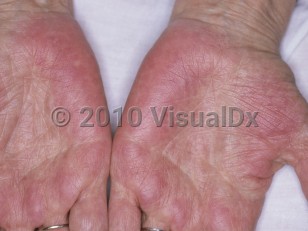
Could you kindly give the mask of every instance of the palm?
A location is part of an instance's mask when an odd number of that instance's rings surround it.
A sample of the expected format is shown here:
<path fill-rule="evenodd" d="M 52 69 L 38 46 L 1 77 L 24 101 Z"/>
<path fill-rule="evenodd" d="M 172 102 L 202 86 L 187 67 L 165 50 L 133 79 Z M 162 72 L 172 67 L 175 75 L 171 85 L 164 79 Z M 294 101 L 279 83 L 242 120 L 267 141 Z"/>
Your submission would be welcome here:
<path fill-rule="evenodd" d="M 0 102 L 1 108 L 0 126 L 1 130 L 0 151 L 0 203 L 1 207 L 0 216 L 0 227 L 6 231 L 15 230 L 33 230 L 37 227 L 70 223 L 70 230 L 106 230 L 106 208 L 105 189 L 106 179 L 108 175 L 109 155 L 111 139 L 108 128 L 81 128 L 80 124 L 85 116 L 78 113 L 83 106 L 96 107 L 106 105 L 101 89 L 98 69 L 92 54 L 78 26 L 70 16 L 55 13 L 33 14 L 29 17 L 26 13 L 22 13 L 13 21 L 6 22 L 6 29 L 1 31 L 1 48 L 0 52 L 1 66 Z M 51 118 L 52 110 L 61 105 L 71 112 L 71 122 L 65 127 L 56 127 Z"/>
<path fill-rule="evenodd" d="M 252 230 L 260 213 L 265 195 L 274 173 L 288 161 L 294 164 L 304 152 L 304 148 L 296 149 L 297 144 L 304 143 L 304 132 L 306 124 L 307 106 L 301 97 L 292 81 L 292 74 L 282 61 L 276 56 L 247 49 L 232 48 L 232 41 L 228 41 L 211 29 L 194 22 L 180 21 L 172 24 L 147 57 L 141 69 L 127 104 L 127 109 L 131 106 L 140 106 L 144 116 L 141 127 L 135 128 L 126 125 L 118 131 L 115 139 L 112 163 L 113 190 L 111 205 L 111 230 L 140 230 L 140 220 L 144 227 L 157 227 L 167 230 L 230 230 L 243 231 Z M 190 120 L 186 127 L 170 126 L 170 117 L 168 112 L 162 127 L 157 127 L 149 107 L 155 105 L 159 116 L 163 106 L 172 105 L 174 112 L 195 112 L 198 123 L 198 112 L 215 112 L 221 115 L 223 106 L 239 108 L 245 112 L 259 112 L 257 119 L 258 127 L 253 124 L 249 127 L 244 126 L 251 121 L 246 118 L 240 127 L 228 127 L 229 116 L 225 127 L 220 117 L 217 127 L 210 127 L 214 122 L 204 120 L 204 127 L 193 127 Z M 145 215 L 141 221 L 138 205 Z M 123 222 L 112 222 L 115 217 Z"/>

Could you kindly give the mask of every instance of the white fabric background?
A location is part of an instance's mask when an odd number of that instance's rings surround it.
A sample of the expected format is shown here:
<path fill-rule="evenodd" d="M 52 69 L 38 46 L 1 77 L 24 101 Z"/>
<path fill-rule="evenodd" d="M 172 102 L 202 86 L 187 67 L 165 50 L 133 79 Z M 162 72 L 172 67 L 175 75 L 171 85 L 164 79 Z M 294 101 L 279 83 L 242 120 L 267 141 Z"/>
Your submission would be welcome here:
<path fill-rule="evenodd" d="M 174 2 L 173 0 L 75 0 L 75 15 L 86 35 L 95 53 L 101 69 L 104 86 L 109 106 L 111 112 L 115 109 L 124 105 L 129 92 L 139 67 L 144 57 L 166 26 L 170 16 Z M 284 167 L 276 176 L 268 194 L 263 212 L 258 224 L 257 231 L 308 231 L 308 204 L 302 192 L 296 175 L 291 167 Z M 308 99 L 308 0 L 300 0 L 293 14 L 291 22 L 287 33 L 282 44 L 282 53 L 285 60 L 289 63 L 295 74 L 297 83 L 303 95 Z"/>

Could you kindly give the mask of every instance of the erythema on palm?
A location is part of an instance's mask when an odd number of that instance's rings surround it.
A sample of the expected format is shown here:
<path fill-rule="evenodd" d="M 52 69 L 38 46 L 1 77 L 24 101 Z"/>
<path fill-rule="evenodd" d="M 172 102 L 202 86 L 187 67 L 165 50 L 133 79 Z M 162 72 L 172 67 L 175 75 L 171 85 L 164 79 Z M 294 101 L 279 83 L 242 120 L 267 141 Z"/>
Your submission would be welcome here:
<path fill-rule="evenodd" d="M 108 230 L 107 217 L 106 184 L 109 171 L 109 158 L 111 146 L 111 137 L 109 128 L 81 128 L 80 123 L 84 116 L 79 114 L 81 107 L 88 106 L 94 108 L 101 106 L 106 106 L 98 69 L 94 56 L 79 27 L 67 9 L 59 11 L 46 11 L 40 12 L 31 8 L 16 12 L 11 19 L 12 11 L 2 11 L 0 15 L 9 12 L 6 19 L 1 21 L 0 42 L 0 129 L 1 135 L 0 150 L 0 229 L 7 231 L 32 231 L 38 227 L 70 223 L 70 230 L 80 231 L 91 230 Z M 67 108 L 73 114 L 69 126 L 59 128 L 53 123 L 51 116 L 53 109 L 60 106 Z"/>
<path fill-rule="evenodd" d="M 132 105 L 147 111 L 148 105 L 160 107 L 171 104 L 174 111 L 196 112 L 201 111 L 219 112 L 223 106 L 237 107 L 245 111 L 258 112 L 258 126 L 221 127 L 168 126 L 171 117 L 167 114 L 162 126 L 156 126 L 150 112 L 144 115 L 142 125 L 135 128 L 126 123 L 118 130 L 114 139 L 111 170 L 112 184 L 110 210 L 110 231 L 126 230 L 139 231 L 141 226 L 158 228 L 174 231 L 253 231 L 260 214 L 266 193 L 275 172 L 287 163 L 295 166 L 303 185 L 303 189 L 308 197 L 308 180 L 304 172 L 307 167 L 307 105 L 297 90 L 290 70 L 277 54 L 250 46 L 241 46 L 229 36 L 223 28 L 191 19 L 177 19 L 172 21 L 146 58 L 140 70 L 128 100 L 124 114 Z"/>

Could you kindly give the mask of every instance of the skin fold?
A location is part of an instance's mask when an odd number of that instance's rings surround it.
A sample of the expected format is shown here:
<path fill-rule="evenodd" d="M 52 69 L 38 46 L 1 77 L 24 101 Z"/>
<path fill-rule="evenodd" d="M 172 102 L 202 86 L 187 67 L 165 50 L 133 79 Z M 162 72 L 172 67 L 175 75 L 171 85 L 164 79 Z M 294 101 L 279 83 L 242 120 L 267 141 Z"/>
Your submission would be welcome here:
<path fill-rule="evenodd" d="M 144 60 L 126 105 L 123 116 L 123 126 L 117 130 L 113 144 L 111 167 L 112 186 L 109 217 L 110 223 L 110 231 L 139 231 L 141 227 L 151 227 L 174 231 L 250 231 L 254 230 L 261 211 L 266 193 L 276 172 L 287 163 L 295 167 L 302 184 L 304 192 L 308 198 L 307 157 L 307 124 L 308 112 L 307 104 L 296 87 L 292 72 L 280 57 L 278 50 L 280 40 L 292 9 L 278 12 L 277 26 L 278 30 L 265 35 L 259 34 L 266 21 L 256 18 L 251 22 L 247 21 L 248 26 L 241 28 L 240 22 L 226 16 L 222 19 L 215 13 L 216 21 L 211 17 L 196 17 L 200 12 L 183 11 L 182 5 L 176 5 L 175 12 L 171 23 Z M 170 111 L 177 112 L 215 112 L 222 115 L 222 106 L 239 108 L 245 112 L 258 112 L 256 119 L 258 126 L 245 127 L 249 119 L 245 117 L 243 125 L 239 127 L 222 126 L 222 118 L 217 126 L 194 127 L 190 121 L 186 126 L 170 126 L 173 117 Z M 157 126 L 150 107 L 156 107 L 159 117 L 165 105 L 170 107 L 161 126 Z M 140 108 L 142 115 L 142 123 L 138 126 L 132 126 L 138 119 L 137 113 L 131 113 L 132 106 Z M 226 26 L 233 24 L 238 26 L 238 31 Z M 223 7 L 215 11 L 215 6 L 211 12 L 224 12 Z M 262 24 L 252 24 L 259 20 Z"/>
<path fill-rule="evenodd" d="M 42 1 L 1 1 L 0 58 L 0 208 L 0 231 L 32 231 L 36 228 L 70 223 L 69 230 L 78 231 L 108 230 L 106 192 L 106 184 L 109 173 L 109 163 L 111 147 L 110 127 L 98 127 L 93 116 L 88 123 L 95 123 L 95 127 L 80 127 L 87 114 L 81 114 L 80 110 L 85 106 L 90 107 L 95 111 L 98 106 L 106 106 L 105 99 L 97 65 L 93 54 L 78 25 L 73 18 L 71 14 L 69 1 L 47 1 L 51 4 L 46 4 Z M 58 127 L 52 122 L 52 111 L 58 107 L 66 108 L 70 112 L 71 120 L 66 126 Z M 59 120 L 66 118 L 59 114 Z"/>

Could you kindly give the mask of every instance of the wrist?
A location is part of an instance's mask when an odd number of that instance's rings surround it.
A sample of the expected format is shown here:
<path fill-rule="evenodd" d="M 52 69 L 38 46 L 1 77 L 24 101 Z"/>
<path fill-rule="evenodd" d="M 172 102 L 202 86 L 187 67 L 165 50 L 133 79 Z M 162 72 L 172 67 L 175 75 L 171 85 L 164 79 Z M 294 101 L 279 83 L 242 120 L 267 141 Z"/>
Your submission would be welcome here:
<path fill-rule="evenodd" d="M 281 39 L 285 31 L 291 14 L 295 4 L 296 0 L 246 0 L 244 1 L 232 0 L 177 0 L 175 6 L 172 18 L 172 20 L 181 19 L 191 19 L 200 21 L 218 28 L 230 38 L 237 42 L 236 46 L 244 46 L 251 47 L 271 52 L 278 52 Z"/>
<path fill-rule="evenodd" d="M 0 12 L 2 18 L 4 18 L 12 16 L 16 16 L 16 13 L 21 12 L 27 12 L 31 13 L 42 12 L 46 12 L 67 13 L 72 14 L 73 10 L 72 9 L 72 0 L 12 0 L 0 0 Z"/>

